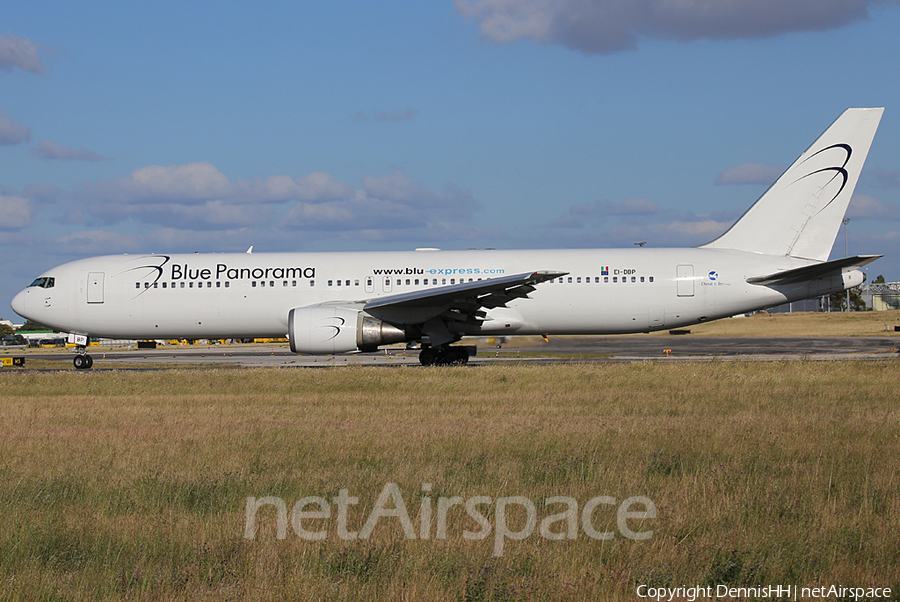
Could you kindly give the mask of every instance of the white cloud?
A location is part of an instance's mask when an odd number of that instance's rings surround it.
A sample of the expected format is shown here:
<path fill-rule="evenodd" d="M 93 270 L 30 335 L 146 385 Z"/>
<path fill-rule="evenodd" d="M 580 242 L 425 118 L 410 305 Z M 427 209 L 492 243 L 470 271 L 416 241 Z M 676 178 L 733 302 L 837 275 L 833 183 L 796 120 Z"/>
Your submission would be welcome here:
<path fill-rule="evenodd" d="M 0 229 L 19 229 L 28 227 L 31 223 L 32 216 L 31 203 L 29 199 L 23 197 L 13 196 L 6 196 L 0 195 Z"/>
<path fill-rule="evenodd" d="M 9 32 L 7 36 L 0 35 L 0 70 L 11 71 L 15 66 L 24 71 L 39 74 L 45 71 L 44 65 L 38 53 L 40 45 L 31 43 L 28 39 L 19 38 Z"/>
<path fill-rule="evenodd" d="M 891 0 L 797 0 L 789 2 L 782 0 L 455 0 L 456 9 L 463 16 L 478 22 L 483 37 L 498 44 L 528 38 L 543 44 L 558 44 L 587 53 L 610 53 L 635 48 L 642 37 L 683 40 L 710 39 L 763 38 L 790 32 L 832 29 L 868 17 L 870 7 Z"/>
<path fill-rule="evenodd" d="M 892 188 L 900 186 L 900 169 L 891 170 L 879 169 L 874 169 L 872 174 L 877 185 L 883 188 Z"/>
<path fill-rule="evenodd" d="M 40 141 L 37 145 L 30 153 L 35 156 L 45 160 L 82 161 L 86 161 L 91 162 L 104 160 L 104 157 L 98 153 L 88 150 L 83 147 L 76 149 L 70 145 L 65 147 L 54 141 L 49 139 L 45 139 Z"/>
<path fill-rule="evenodd" d="M 0 145 L 15 145 L 27 141 L 31 139 L 31 129 L 19 121 L 13 118 L 0 108 Z"/>
<path fill-rule="evenodd" d="M 775 165 L 754 163 L 744 163 L 726 169 L 719 173 L 715 181 L 716 185 L 764 184 L 769 185 L 775 182 L 785 170 Z"/>
<path fill-rule="evenodd" d="M 77 231 L 60 237 L 55 240 L 56 246 L 65 252 L 75 255 L 87 255 L 108 254 L 112 252 L 141 252 L 140 243 L 136 237 L 119 233 L 100 230 Z"/>
<path fill-rule="evenodd" d="M 111 181 L 86 184 L 87 196 L 98 200 L 116 202 L 163 202 L 200 203 L 210 200 L 221 198 L 229 193 L 231 187 L 228 178 L 208 162 L 200 162 L 165 167 L 156 165 L 137 169 L 127 177 L 115 179 Z"/>
<path fill-rule="evenodd" d="M 550 227 L 580 228 L 601 223 L 608 217 L 621 216 L 645 216 L 663 213 L 664 209 L 657 203 L 647 198 L 632 198 L 620 202 L 602 201 L 596 201 L 591 204 L 579 204 L 571 206 L 567 214 L 550 222 Z"/>
<path fill-rule="evenodd" d="M 350 198 L 355 194 L 352 186 L 340 182 L 332 175 L 326 172 L 318 171 L 298 178 L 285 175 L 272 176 L 257 185 L 262 189 L 258 191 L 260 198 L 273 202 L 296 200 L 308 202 L 318 202 Z"/>
<path fill-rule="evenodd" d="M 900 213 L 897 209 L 886 204 L 878 199 L 864 194 L 856 193 L 852 196 L 847 213 L 847 217 L 854 219 L 870 219 L 884 221 L 895 221 L 900 217 Z"/>
<path fill-rule="evenodd" d="M 143 222 L 201 231 L 270 225 L 272 229 L 337 232 L 370 229 L 405 229 L 422 228 L 439 223 L 458 223 L 468 221 L 480 206 L 469 191 L 448 184 L 442 191 L 429 190 L 399 171 L 384 177 L 364 176 L 362 189 L 356 189 L 326 172 L 314 172 L 298 178 L 282 175 L 232 182 L 209 162 L 164 167 L 152 166 L 138 169 L 126 177 L 86 184 L 75 196 L 79 202 L 68 211 L 61 211 L 66 221 L 109 225 L 130 219 Z"/>
<path fill-rule="evenodd" d="M 419 228 L 438 223 L 456 223 L 469 220 L 480 205 L 472 196 L 470 192 L 453 186 L 447 186 L 444 191 L 436 192 L 427 189 L 399 171 L 384 177 L 363 177 L 363 190 L 356 191 L 353 197 L 319 204 L 297 203 L 283 219 L 284 225 L 300 229 L 322 229 L 337 230 L 402 229 Z"/>

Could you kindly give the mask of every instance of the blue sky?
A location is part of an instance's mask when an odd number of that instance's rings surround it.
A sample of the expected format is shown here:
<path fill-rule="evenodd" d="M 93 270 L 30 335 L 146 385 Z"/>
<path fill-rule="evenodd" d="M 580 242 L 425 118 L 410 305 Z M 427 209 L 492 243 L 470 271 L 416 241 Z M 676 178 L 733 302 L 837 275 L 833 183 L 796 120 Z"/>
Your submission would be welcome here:
<path fill-rule="evenodd" d="M 632 246 L 638 240 L 655 247 L 700 245 L 724 231 L 845 108 L 884 105 L 886 111 L 848 214 L 850 253 L 885 254 L 868 272 L 900 281 L 900 80 L 895 73 L 900 51 L 900 7 L 896 0 L 487 0 L 420 2 L 239 2 L 72 3 L 36 1 L 5 6 L 0 24 L 0 255 L 0 316 L 13 317 L 7 302 L 36 276 L 59 263 L 92 255 L 149 252 L 330 250 L 404 250 L 426 245 L 450 249 Z M 845 253 L 842 232 L 832 256 Z"/>

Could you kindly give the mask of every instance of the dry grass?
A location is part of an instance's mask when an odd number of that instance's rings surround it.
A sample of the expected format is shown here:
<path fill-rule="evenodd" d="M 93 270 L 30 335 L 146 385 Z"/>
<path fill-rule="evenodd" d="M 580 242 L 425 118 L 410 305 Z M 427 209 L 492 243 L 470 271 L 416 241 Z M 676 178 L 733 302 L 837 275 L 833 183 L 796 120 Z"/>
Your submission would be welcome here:
<path fill-rule="evenodd" d="M 635 584 L 669 585 L 844 584 L 894 587 L 899 592 L 900 417 L 895 394 L 896 367 L 893 362 L 791 363 L 778 364 L 718 363 L 482 367 L 445 369 L 199 370 L 141 373 L 21 373 L 4 375 L 0 419 L 0 590 L 7 599 L 84 600 L 271 600 L 290 599 L 503 600 L 634 599 Z M 450 514 L 447 540 L 404 539 L 397 520 L 384 518 L 368 541 L 338 540 L 335 519 L 308 522 L 310 530 L 327 529 L 327 541 L 276 540 L 272 508 L 259 511 L 260 536 L 244 540 L 245 497 L 280 496 L 289 506 L 304 496 L 335 497 L 342 488 L 361 499 L 351 510 L 349 529 L 359 530 L 384 484 L 398 483 L 416 529 L 423 482 L 432 484 L 431 496 L 524 496 L 536 502 L 540 519 L 560 510 L 542 508 L 546 496 L 570 496 L 582 504 L 596 496 L 646 496 L 655 502 L 658 515 L 641 528 L 654 530 L 648 541 L 590 539 L 579 529 L 576 540 L 550 541 L 537 536 L 506 542 L 503 557 L 493 556 L 494 539 L 463 540 L 462 529 L 479 530 L 463 511 Z M 597 529 L 615 528 L 615 510 L 597 510 Z M 509 519 L 518 529 L 524 514 Z"/>
<path fill-rule="evenodd" d="M 693 335 L 707 336 L 808 337 L 859 336 L 900 336 L 900 332 L 894 332 L 894 326 L 900 326 L 900 310 L 879 312 L 811 313 L 756 314 L 745 318 L 729 318 L 688 327 Z"/>

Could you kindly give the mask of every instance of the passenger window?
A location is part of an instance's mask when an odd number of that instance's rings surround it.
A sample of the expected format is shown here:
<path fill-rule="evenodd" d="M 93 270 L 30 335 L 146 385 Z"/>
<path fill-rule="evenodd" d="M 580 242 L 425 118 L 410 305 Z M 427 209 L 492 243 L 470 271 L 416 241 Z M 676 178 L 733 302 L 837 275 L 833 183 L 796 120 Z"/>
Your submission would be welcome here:
<path fill-rule="evenodd" d="M 577 283 L 581 283 L 581 277 L 577 277 L 576 281 Z"/>
<path fill-rule="evenodd" d="M 654 282 L 654 277 L 652 276 L 649 277 L 649 282 Z"/>
<path fill-rule="evenodd" d="M 138 282 L 136 282 L 136 288 L 139 289 L 140 287 L 140 283 Z"/>
<path fill-rule="evenodd" d="M 631 281 L 632 283 L 636 282 L 636 277 L 632 276 L 631 279 Z"/>
<path fill-rule="evenodd" d="M 419 279 L 415 279 L 414 282 L 415 285 L 419 285 Z"/>
<path fill-rule="evenodd" d="M 339 280 L 337 280 L 336 284 L 337 286 L 341 286 L 341 281 Z"/>
<path fill-rule="evenodd" d="M 328 281 L 328 285 L 329 287 L 333 286 L 333 281 L 331 280 Z"/>
<path fill-rule="evenodd" d="M 167 288 L 167 283 L 165 282 L 162 283 L 162 287 L 163 289 Z"/>
<path fill-rule="evenodd" d="M 185 288 L 185 283 L 182 281 L 180 284 L 180 288 Z"/>
<path fill-rule="evenodd" d="M 257 282 L 256 281 L 252 281 L 251 285 L 252 287 L 256 287 L 257 286 Z"/>
<path fill-rule="evenodd" d="M 617 283 L 618 281 L 617 277 L 615 275 L 613 278 L 613 283 Z"/>
<path fill-rule="evenodd" d="M 642 282 L 642 284 L 645 280 L 644 276 L 641 276 L 640 278 L 640 282 Z"/>
<path fill-rule="evenodd" d="M 572 277 L 568 277 L 568 283 L 572 283 L 573 279 Z"/>
<path fill-rule="evenodd" d="M 311 287 L 315 286 L 315 282 L 314 280 L 310 280 L 310 285 Z"/>
<path fill-rule="evenodd" d="M 228 288 L 230 284 L 230 282 L 228 281 L 225 282 L 225 287 Z"/>

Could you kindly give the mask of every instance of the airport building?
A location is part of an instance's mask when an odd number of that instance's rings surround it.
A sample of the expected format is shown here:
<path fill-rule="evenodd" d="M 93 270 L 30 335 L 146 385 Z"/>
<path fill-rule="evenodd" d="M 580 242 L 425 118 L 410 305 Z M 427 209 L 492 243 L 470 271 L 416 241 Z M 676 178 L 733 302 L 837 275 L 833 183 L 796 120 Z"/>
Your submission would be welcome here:
<path fill-rule="evenodd" d="M 878 311 L 893 310 L 900 309 L 900 282 L 894 282 L 890 283 L 865 283 L 860 288 L 860 293 L 866 304 L 867 309 Z"/>

